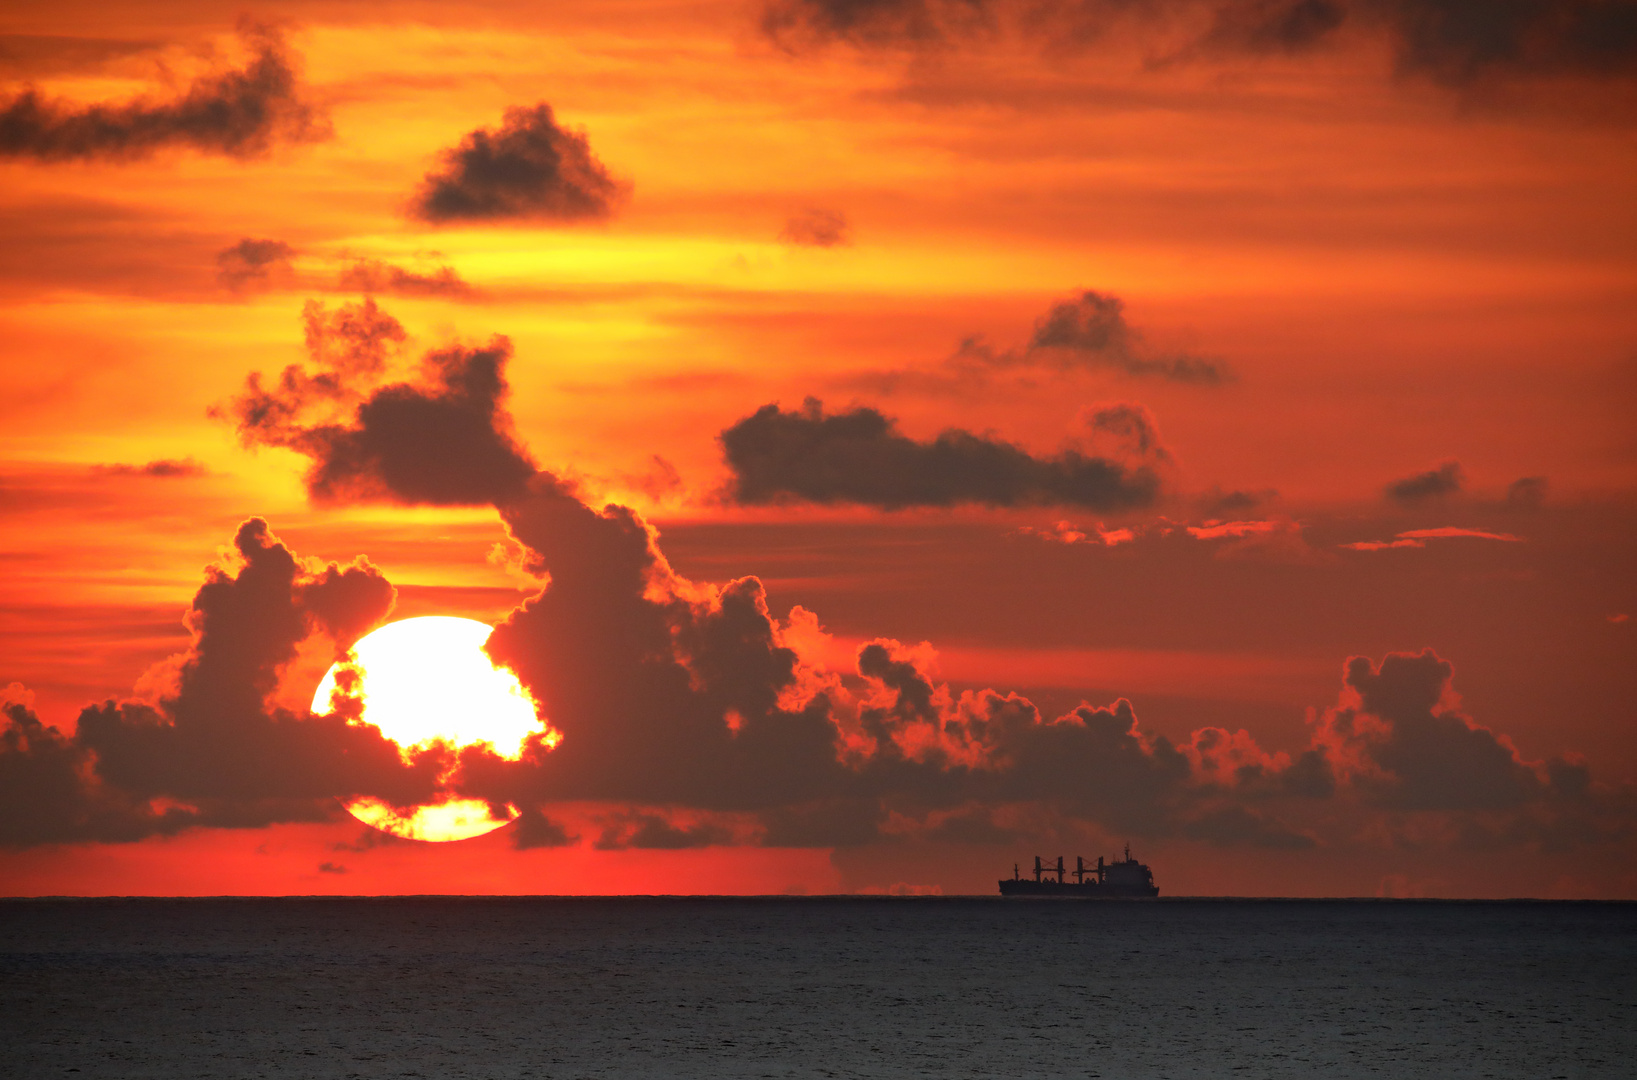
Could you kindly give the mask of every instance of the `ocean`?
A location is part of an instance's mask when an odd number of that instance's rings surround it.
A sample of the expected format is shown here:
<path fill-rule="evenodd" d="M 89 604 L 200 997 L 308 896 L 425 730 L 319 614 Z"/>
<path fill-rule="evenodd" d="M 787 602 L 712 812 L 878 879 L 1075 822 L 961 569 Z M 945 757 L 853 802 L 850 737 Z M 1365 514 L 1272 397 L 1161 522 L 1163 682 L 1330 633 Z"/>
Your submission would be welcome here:
<path fill-rule="evenodd" d="M 919 897 L 915 898 L 439 898 L 0 901 L 0 1075 L 13 1078 L 299 1078 L 1224 1077 L 1630 1078 L 1637 1075 L 1637 904 L 1523 902 L 1170 900 L 1081 902 Z"/>

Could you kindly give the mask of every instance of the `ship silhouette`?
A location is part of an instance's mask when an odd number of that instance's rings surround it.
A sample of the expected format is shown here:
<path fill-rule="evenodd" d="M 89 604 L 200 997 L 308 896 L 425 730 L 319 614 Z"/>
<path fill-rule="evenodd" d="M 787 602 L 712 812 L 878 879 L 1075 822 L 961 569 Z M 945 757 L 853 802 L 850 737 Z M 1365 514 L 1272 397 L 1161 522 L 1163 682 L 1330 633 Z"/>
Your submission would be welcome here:
<path fill-rule="evenodd" d="M 1090 898 L 1130 898 L 1157 897 L 1159 893 L 1150 868 L 1134 859 L 1127 844 L 1124 859 L 1106 862 L 1100 855 L 1095 866 L 1087 866 L 1083 858 L 1077 855 L 1073 881 L 1068 881 L 1063 857 L 1059 856 L 1054 867 L 1036 855 L 1033 879 L 1022 878 L 1018 867 L 1014 864 L 1014 878 L 999 880 L 1000 895 L 1009 897 Z"/>

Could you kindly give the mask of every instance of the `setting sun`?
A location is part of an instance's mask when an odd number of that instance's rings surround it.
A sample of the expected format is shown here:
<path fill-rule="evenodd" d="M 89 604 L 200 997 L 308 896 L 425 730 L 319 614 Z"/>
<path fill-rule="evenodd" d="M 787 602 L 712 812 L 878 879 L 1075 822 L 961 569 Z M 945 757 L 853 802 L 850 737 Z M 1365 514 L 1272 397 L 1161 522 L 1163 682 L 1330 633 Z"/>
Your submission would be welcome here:
<path fill-rule="evenodd" d="M 482 647 L 492 628 L 474 619 L 430 615 L 391 623 L 365 636 L 354 646 L 363 722 L 375 725 L 407 754 L 440 741 L 456 749 L 486 743 L 498 756 L 514 760 L 521 756 L 527 737 L 542 730 L 532 701 L 511 672 L 494 667 Z M 420 806 L 407 814 L 376 798 L 355 798 L 344 803 L 351 814 L 372 827 L 407 838 L 431 841 L 454 841 L 481 835 L 508 823 L 516 814 L 510 807 L 504 818 L 495 818 L 489 805 L 479 800 L 453 798 L 443 802 Z M 328 712 L 343 664 L 332 665 L 315 692 L 312 708 L 315 713 Z"/>

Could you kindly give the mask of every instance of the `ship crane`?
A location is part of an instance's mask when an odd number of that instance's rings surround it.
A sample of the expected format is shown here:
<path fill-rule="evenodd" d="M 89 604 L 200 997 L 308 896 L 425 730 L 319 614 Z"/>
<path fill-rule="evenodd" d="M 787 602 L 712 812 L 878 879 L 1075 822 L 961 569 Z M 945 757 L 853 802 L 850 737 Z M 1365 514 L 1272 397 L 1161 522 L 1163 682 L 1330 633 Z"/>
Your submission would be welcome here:
<path fill-rule="evenodd" d="M 1034 880 L 1040 883 L 1043 874 L 1050 874 L 1055 872 L 1057 876 L 1056 880 L 1060 884 L 1064 882 L 1066 870 L 1063 856 L 1059 856 L 1055 867 L 1043 861 L 1040 857 L 1035 856 Z"/>

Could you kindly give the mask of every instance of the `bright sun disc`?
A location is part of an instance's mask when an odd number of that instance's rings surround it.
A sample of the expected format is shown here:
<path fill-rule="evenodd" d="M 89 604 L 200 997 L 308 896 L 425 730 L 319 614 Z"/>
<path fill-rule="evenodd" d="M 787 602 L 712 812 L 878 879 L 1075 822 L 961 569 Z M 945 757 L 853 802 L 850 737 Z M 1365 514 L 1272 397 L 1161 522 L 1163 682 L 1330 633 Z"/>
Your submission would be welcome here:
<path fill-rule="evenodd" d="M 496 668 L 482 648 L 492 628 L 472 619 L 427 615 L 385 625 L 359 640 L 353 650 L 360 675 L 361 720 L 374 725 L 406 753 L 442 740 L 455 748 L 487 743 L 496 755 L 515 760 L 521 755 L 527 737 L 543 731 L 533 703 L 512 672 Z M 482 800 L 450 799 L 402 813 L 377 798 L 355 798 L 344 803 L 349 813 L 370 826 L 407 838 L 432 841 L 459 840 L 481 835 L 510 822 L 516 811 L 496 820 Z M 312 705 L 314 713 L 328 713 L 340 665 L 333 665 L 317 688 Z"/>

